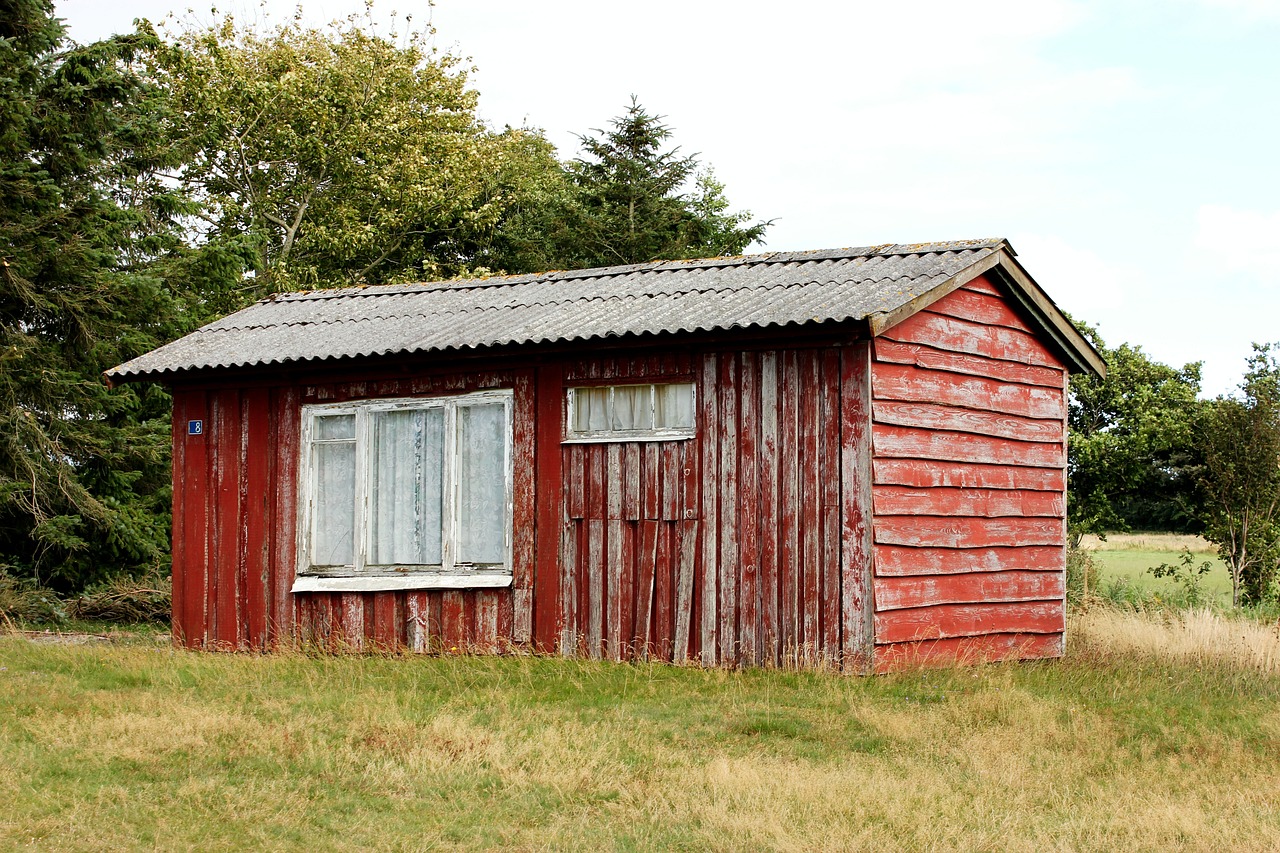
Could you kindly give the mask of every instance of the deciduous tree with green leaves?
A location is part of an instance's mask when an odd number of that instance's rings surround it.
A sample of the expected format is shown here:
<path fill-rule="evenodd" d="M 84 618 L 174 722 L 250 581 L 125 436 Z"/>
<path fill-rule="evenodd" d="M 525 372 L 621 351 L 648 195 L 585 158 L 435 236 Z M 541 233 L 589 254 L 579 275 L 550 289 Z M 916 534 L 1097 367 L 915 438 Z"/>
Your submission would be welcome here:
<path fill-rule="evenodd" d="M 156 77 L 171 93 L 175 104 L 168 142 L 180 149 L 182 163 L 174 175 L 204 206 L 191 231 L 198 241 L 251 246 L 253 263 L 243 300 L 284 289 L 448 276 L 473 265 L 476 246 L 499 221 L 509 200 L 500 176 L 513 174 L 512 160 L 537 153 L 520 132 L 492 133 L 475 117 L 476 96 L 456 58 L 431 52 L 423 31 L 399 43 L 370 31 L 354 18 L 325 30 L 308 27 L 296 19 L 263 34 L 225 18 L 210 28 L 183 32 L 156 65 Z"/>
<path fill-rule="evenodd" d="M 1068 414 L 1069 531 L 1075 543 L 1084 534 L 1141 528 L 1184 531 L 1196 525 L 1193 467 L 1197 460 L 1193 427 L 1195 413 L 1199 406 L 1200 363 L 1189 363 L 1177 369 L 1152 360 L 1141 348 L 1125 344 L 1109 349 L 1095 328 L 1077 324 L 1106 360 L 1108 372 L 1104 380 L 1079 375 L 1071 378 Z"/>
<path fill-rule="evenodd" d="M 1258 603 L 1276 595 L 1277 570 L 1280 559 L 1280 363 L 1274 346 L 1256 344 L 1238 395 L 1218 398 L 1208 405 L 1197 423 L 1197 438 L 1203 457 L 1199 480 L 1202 497 L 1201 511 L 1205 525 L 1204 536 L 1219 546 L 1219 554 L 1231 574 L 1234 605 Z"/>

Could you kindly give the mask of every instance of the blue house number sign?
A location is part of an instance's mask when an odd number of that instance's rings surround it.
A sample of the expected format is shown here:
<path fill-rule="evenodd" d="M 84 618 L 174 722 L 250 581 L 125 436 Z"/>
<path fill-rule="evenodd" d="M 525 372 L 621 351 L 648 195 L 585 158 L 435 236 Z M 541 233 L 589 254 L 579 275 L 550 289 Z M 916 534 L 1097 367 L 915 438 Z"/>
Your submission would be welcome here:
<path fill-rule="evenodd" d="M 188 430 L 187 434 L 190 436 L 200 436 L 204 434 L 204 427 L 203 420 L 188 420 Z"/>

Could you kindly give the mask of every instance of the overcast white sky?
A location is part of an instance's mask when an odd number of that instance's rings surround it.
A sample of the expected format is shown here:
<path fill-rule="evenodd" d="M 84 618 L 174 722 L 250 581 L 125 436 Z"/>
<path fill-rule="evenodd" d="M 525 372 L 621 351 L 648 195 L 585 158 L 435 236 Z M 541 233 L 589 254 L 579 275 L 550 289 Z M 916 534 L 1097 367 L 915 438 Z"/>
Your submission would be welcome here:
<path fill-rule="evenodd" d="M 577 153 L 576 134 L 604 126 L 635 96 L 675 129 L 675 141 L 716 169 L 734 206 L 777 221 L 762 250 L 796 250 L 997 236 L 1009 238 L 1027 268 L 1063 309 L 1098 326 L 1109 345 L 1127 341 L 1169 364 L 1203 359 L 1206 394 L 1226 393 L 1238 383 L 1252 341 L 1280 341 L 1280 0 L 877 0 L 757 2 L 542 0 L 379 0 L 375 11 L 434 23 L 438 49 L 471 58 L 482 117 L 495 126 L 526 124 L 543 128 L 565 157 Z M 132 29 L 132 18 L 210 20 L 208 1 L 191 14 L 189 0 L 62 0 L 56 8 L 81 43 Z M 294 12 L 293 0 L 216 4 L 246 20 L 283 21 Z M 316 24 L 365 8 L 362 0 L 306 0 L 302 14 Z"/>

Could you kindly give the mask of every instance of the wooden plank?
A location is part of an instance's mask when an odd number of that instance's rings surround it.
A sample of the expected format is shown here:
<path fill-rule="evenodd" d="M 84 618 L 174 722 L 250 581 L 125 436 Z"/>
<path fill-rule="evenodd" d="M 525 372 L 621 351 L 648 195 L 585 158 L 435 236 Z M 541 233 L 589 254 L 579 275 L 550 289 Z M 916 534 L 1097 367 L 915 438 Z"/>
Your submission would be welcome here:
<path fill-rule="evenodd" d="M 781 632 L 779 628 L 779 536 L 780 532 L 778 471 L 779 467 L 779 390 L 778 355 L 776 351 L 766 351 L 760 354 L 760 443 L 759 447 L 760 541 L 760 660 L 767 665 L 781 666 Z"/>
<path fill-rule="evenodd" d="M 641 490 L 641 516 L 646 519 L 661 519 L 661 466 L 662 444 L 655 442 L 646 442 L 641 444 L 642 461 Z"/>
<path fill-rule="evenodd" d="M 243 576 L 245 633 L 242 644 L 249 648 L 261 650 L 268 646 L 268 594 L 269 552 L 268 537 L 270 486 L 268 478 L 268 461 L 270 457 L 269 401 L 267 388 L 251 388 L 244 392 L 242 409 L 244 421 L 240 459 L 244 472 L 241 482 Z"/>
<path fill-rule="evenodd" d="M 500 651 L 500 638 L 498 629 L 499 599 L 510 594 L 507 590 L 490 590 L 477 590 L 472 593 L 476 604 L 475 634 L 472 646 L 475 651 L 492 654 Z"/>
<path fill-rule="evenodd" d="M 877 424 L 873 426 L 873 440 L 877 455 L 886 457 L 996 464 L 1032 467 L 1063 468 L 1064 458 L 1063 445 L 1037 442 L 1020 442 L 1007 439 L 961 433 L 942 432 Z"/>
<path fill-rule="evenodd" d="M 187 473 L 199 451 L 188 454 L 188 445 L 195 437 L 187 437 L 187 422 L 191 417 L 193 392 L 175 390 L 173 397 L 173 410 L 171 421 L 172 462 L 171 467 L 171 534 L 172 538 L 171 581 L 171 641 L 178 645 L 187 646 L 192 629 L 188 621 L 189 583 L 192 573 L 189 565 L 192 559 L 192 546 L 188 539 L 188 533 L 199 504 L 194 495 L 187 492 L 192 487 Z"/>
<path fill-rule="evenodd" d="M 540 555 L 546 568 L 547 580 L 553 582 L 558 579 L 554 558 L 558 550 L 559 520 L 562 513 L 560 492 L 559 449 L 549 440 L 539 447 L 538 384 L 541 378 L 531 370 L 521 370 L 514 377 L 512 403 L 512 594 L 500 596 L 499 621 L 508 623 L 497 630 L 508 640 L 526 643 L 532 639 L 534 592 L 537 582 Z M 555 590 L 548 590 L 549 607 L 545 617 L 554 624 Z M 552 534 L 544 538 L 546 556 L 539 553 L 538 530 L 543 527 Z M 544 493 L 544 508 L 540 509 L 537 502 L 539 482 Z M 549 650 L 554 642 L 554 633 L 549 629 L 544 648 Z M 521 626 L 521 638 L 515 638 L 517 624 Z M 517 602 L 522 606 L 522 612 L 514 610 Z"/>
<path fill-rule="evenodd" d="M 1035 336 L 1013 329 L 985 325 L 938 314 L 924 310 L 881 332 L 882 337 L 906 343 L 920 343 L 939 349 L 1052 368 L 1062 368 L 1061 364 Z"/>
<path fill-rule="evenodd" d="M 578 444 L 562 445 L 562 457 L 565 473 L 564 491 L 567 495 L 567 514 L 569 518 L 580 519 L 586 517 L 586 483 L 588 474 L 587 470 L 589 445 Z"/>
<path fill-rule="evenodd" d="M 878 612 L 874 615 L 875 635 L 878 643 L 906 642 L 999 633 L 1061 633 L 1064 629 L 1064 608 L 1061 601 L 1041 601 L 992 604 L 952 604 Z"/>
<path fill-rule="evenodd" d="M 800 450 L 801 484 L 799 512 L 802 528 L 801 575 L 802 663 L 814 664 L 820 644 L 820 578 L 822 554 L 820 546 L 822 482 L 824 475 L 819 457 L 820 407 L 820 385 L 819 362 L 815 351 L 806 350 L 800 352 Z"/>
<path fill-rule="evenodd" d="M 819 434 L 819 464 L 823 473 L 820 545 L 822 553 L 821 614 L 822 660 L 826 662 L 841 662 L 841 621 L 842 582 L 841 545 L 840 460 L 842 413 L 839 397 L 841 374 L 839 349 L 828 348 L 822 350 L 820 407 L 822 428 Z"/>
<path fill-rule="evenodd" d="M 999 381 L 1042 386 L 1055 388 L 1061 386 L 1064 372 L 1061 368 L 1043 367 L 1019 362 L 1003 361 L 981 356 L 939 350 L 922 344 L 894 341 L 878 336 L 874 341 L 875 358 L 879 361 L 913 365 L 928 369 L 980 376 Z"/>
<path fill-rule="evenodd" d="M 636 564 L 635 609 L 636 616 L 632 640 L 637 660 L 646 660 L 654 653 L 652 624 L 656 589 L 656 572 L 658 561 L 658 535 L 660 522 L 644 520 L 639 523 L 639 541 Z"/>
<path fill-rule="evenodd" d="M 780 496 L 779 543 L 779 630 L 780 664 L 795 660 L 800 641 L 799 590 L 800 569 L 799 440 L 799 382 L 796 350 L 783 350 L 780 368 L 779 487 Z"/>
<path fill-rule="evenodd" d="M 374 594 L 375 624 L 375 638 L 379 646 L 386 651 L 397 652 L 402 648 L 405 642 L 405 609 L 407 597 L 405 593 L 386 592 Z"/>
<path fill-rule="evenodd" d="M 719 479 L 722 500 L 718 532 L 720 548 L 718 563 L 719 578 L 717 607 L 719 611 L 718 644 L 719 655 L 703 662 L 709 665 L 738 660 L 738 613 L 739 571 L 738 524 L 738 413 L 737 396 L 738 368 L 736 355 L 725 353 L 720 360 L 720 380 L 718 389 L 720 401 Z"/>
<path fill-rule="evenodd" d="M 679 456 L 682 442 L 662 442 L 661 447 L 661 518 L 674 521 L 683 517 L 680 498 L 682 480 Z"/>
<path fill-rule="evenodd" d="M 578 607 L 579 597 L 578 580 L 581 576 L 579 561 L 580 550 L 579 546 L 582 522 L 567 519 L 562 523 L 560 556 L 561 578 L 557 610 L 560 619 L 559 636 L 560 651 L 564 656 L 577 654 L 580 640 L 579 631 L 580 612 Z"/>
<path fill-rule="evenodd" d="M 603 611 L 605 619 L 602 636 L 605 644 L 605 657 L 618 662 L 623 659 L 622 646 L 624 635 L 621 586 L 623 569 L 622 560 L 623 529 L 622 512 L 622 494 L 624 489 L 622 463 L 622 444 L 611 443 L 606 446 L 606 516 L 608 520 L 605 530 L 607 538 L 604 570 L 606 585 L 606 604 Z"/>
<path fill-rule="evenodd" d="M 697 549 L 698 521 L 694 520 L 686 520 L 671 526 L 679 529 L 679 547 L 676 568 L 676 599 L 674 614 L 676 621 L 674 659 L 676 663 L 684 663 L 689 659 L 692 621 L 695 560 Z"/>
<path fill-rule="evenodd" d="M 587 645 L 587 654 L 594 659 L 600 659 L 602 653 L 605 574 L 605 540 L 604 519 L 590 518 L 585 521 L 587 537 L 585 567 L 587 590 L 587 622 L 583 631 Z"/>
<path fill-rule="evenodd" d="M 1064 570 L 1064 549 L 1060 546 L 994 547 L 958 549 L 947 547 L 924 548 L 887 545 L 875 545 L 875 570 L 877 576 L 897 576 L 1010 570 L 1060 572 Z"/>
<path fill-rule="evenodd" d="M 607 445 L 595 444 L 581 445 L 586 457 L 586 473 L 585 518 L 598 520 L 606 518 L 606 506 L 607 500 L 606 485 L 608 465 L 607 454 Z"/>
<path fill-rule="evenodd" d="M 965 283 L 963 287 L 965 289 L 996 296 L 1003 296 L 1001 290 L 984 274 Z"/>
<path fill-rule="evenodd" d="M 239 392 L 224 389 L 216 398 L 215 415 L 215 498 L 217 502 L 215 514 L 215 558 L 216 582 L 213 621 L 214 636 L 219 649 L 241 649 L 243 641 L 242 624 L 243 606 L 241 532 L 241 504 L 243 467 L 241 463 L 243 428 L 241 417 Z"/>
<path fill-rule="evenodd" d="M 1001 326 L 1019 330 L 1031 334 L 1035 333 L 1013 308 L 1000 297 L 962 288 L 958 289 L 930 306 L 930 311 L 986 325 Z"/>
<path fill-rule="evenodd" d="M 605 445 L 604 459 L 606 464 L 604 475 L 606 495 L 605 518 L 614 520 L 623 518 L 623 493 L 625 488 L 624 479 L 622 445 L 618 443 L 610 443 Z"/>
<path fill-rule="evenodd" d="M 720 438 L 718 397 L 718 355 L 709 352 L 703 358 L 697 391 L 700 413 L 699 449 L 702 490 L 700 513 L 700 530 L 702 546 L 701 568 L 702 572 L 700 643 L 703 665 L 714 665 L 719 614 L 718 582 L 720 574 L 719 554 L 720 474 L 718 447 Z"/>
<path fill-rule="evenodd" d="M 365 595 L 358 593 L 340 593 L 335 595 L 337 605 L 336 612 L 339 626 L 338 635 L 338 646 L 341 651 L 360 652 L 364 650 L 365 628 Z"/>
<path fill-rule="evenodd" d="M 873 488 L 873 503 L 876 514 L 993 517 L 1009 516 L 1062 517 L 1065 511 L 1065 500 L 1061 493 L 1044 491 L 938 488 L 917 488 L 893 485 L 878 485 Z"/>
<path fill-rule="evenodd" d="M 840 471 L 842 528 L 841 533 L 841 565 L 842 665 L 847 671 L 862 672 L 871 664 L 873 638 L 871 615 L 871 580 L 874 566 L 873 535 L 871 417 L 870 393 L 871 367 L 870 345 L 865 342 L 854 342 L 841 350 L 841 423 L 840 427 L 841 459 Z"/>
<path fill-rule="evenodd" d="M 622 498 L 621 517 L 630 521 L 638 521 L 641 517 L 641 481 L 642 447 L 645 443 L 631 442 L 623 445 L 623 463 L 624 476 Z"/>
<path fill-rule="evenodd" d="M 623 519 L 611 518 L 607 523 L 607 591 L 604 635 L 606 647 L 605 655 L 609 660 L 622 661 L 626 657 L 623 647 L 626 635 L 624 620 L 624 598 L 622 590 L 624 569 L 623 560 L 625 529 L 627 524 Z"/>
<path fill-rule="evenodd" d="M 874 597 L 877 611 L 960 603 L 1035 601 L 1059 598 L 1064 594 L 1064 578 L 1061 572 L 1031 571 L 1008 571 L 900 577 L 881 577 L 876 579 Z"/>
<path fill-rule="evenodd" d="M 533 642 L 533 619 L 535 599 L 534 593 L 526 589 L 513 589 L 511 597 L 511 641 L 516 644 L 524 645 Z M 545 652 L 553 651 L 555 645 L 556 633 L 552 632 L 549 638 L 549 645 L 540 640 L 535 648 Z M 551 609 L 551 627 L 555 627 L 554 605 Z"/>
<path fill-rule="evenodd" d="M 633 658 L 635 651 L 634 637 L 635 625 L 636 572 L 637 522 L 623 520 L 617 523 L 618 528 L 610 533 L 611 537 L 616 532 L 621 543 L 617 546 L 618 560 L 620 565 L 618 594 L 619 600 L 616 610 L 620 613 L 618 655 L 619 659 L 628 660 Z"/>
<path fill-rule="evenodd" d="M 457 590 L 444 590 L 441 595 L 440 639 L 443 653 L 464 653 L 469 651 L 470 632 L 467 623 L 466 598 L 470 593 Z"/>
<path fill-rule="evenodd" d="M 955 638 L 889 645 L 877 648 L 875 670 L 879 675 L 909 668 L 966 665 L 1008 660 L 1055 658 L 1063 655 L 1063 638 L 1061 634 L 1006 633 L 980 636 Z"/>
<path fill-rule="evenodd" d="M 673 660 L 675 644 L 675 629 L 676 615 L 674 611 L 676 588 L 674 551 L 676 546 L 673 522 L 655 522 L 658 536 L 654 591 L 655 597 L 653 623 L 651 632 L 655 656 L 661 660 Z"/>
<path fill-rule="evenodd" d="M 293 642 L 294 624 L 293 596 L 290 590 L 296 574 L 297 531 L 299 522 L 298 499 L 298 467 L 302 451 L 300 447 L 301 405 L 297 386 L 290 386 L 275 391 L 271 411 L 273 440 L 271 450 L 274 462 L 273 486 L 273 526 L 271 568 L 271 640 L 273 645 Z"/>
<path fill-rule="evenodd" d="M 406 631 L 408 649 L 415 653 L 427 653 L 430 649 L 430 638 L 428 593 L 424 591 L 409 591 L 406 596 L 407 622 Z"/>
<path fill-rule="evenodd" d="M 896 459 L 874 458 L 873 463 L 874 483 L 919 487 L 954 487 L 1000 489 L 1022 489 L 1061 492 L 1065 487 L 1065 478 L 1061 470 L 1046 468 L 930 461 L 926 464 L 914 459 Z"/>
<path fill-rule="evenodd" d="M 1061 420 L 1066 414 L 1066 401 L 1061 389 L 1003 382 L 982 377 L 919 368 L 911 365 L 877 362 L 873 369 L 873 398 L 878 399 L 947 405 L 984 411 L 998 412 L 1022 417 Z"/>
<path fill-rule="evenodd" d="M 983 519 L 922 516 L 892 516 L 876 515 L 875 543 L 925 547 L 978 548 L 983 547 L 1035 545 L 1064 545 L 1061 520 L 1054 518 L 1001 518 Z"/>
<path fill-rule="evenodd" d="M 1063 440 L 1062 419 L 1033 419 L 998 413 L 933 404 L 875 400 L 873 404 L 874 421 L 883 424 L 970 433 L 1023 441 L 1059 442 Z"/>
<path fill-rule="evenodd" d="M 759 369 L 757 355 L 753 353 L 742 353 L 739 383 L 739 460 L 737 493 L 739 556 L 739 656 L 735 662 L 753 665 L 760 665 L 759 624 L 760 600 L 759 571 L 759 482 L 758 467 L 760 419 L 759 410 Z"/>

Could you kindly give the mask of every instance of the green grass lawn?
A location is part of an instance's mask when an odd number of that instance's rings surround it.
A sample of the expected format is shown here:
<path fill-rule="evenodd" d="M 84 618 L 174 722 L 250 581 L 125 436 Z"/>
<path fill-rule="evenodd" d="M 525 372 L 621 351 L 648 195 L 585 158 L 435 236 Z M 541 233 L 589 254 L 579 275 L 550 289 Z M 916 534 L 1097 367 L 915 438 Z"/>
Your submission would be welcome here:
<path fill-rule="evenodd" d="M 1268 850 L 1280 848 L 1277 772 L 1280 749 L 1280 644 L 1255 625 L 1261 656 L 1173 657 L 1163 620 L 1110 626 L 1093 611 L 1073 623 L 1066 660 L 898 674 L 871 678 L 764 670 L 732 671 L 517 657 L 250 656 L 177 651 L 145 638 L 62 646 L 0 637 L 0 847 L 67 850 L 164 849 L 680 849 L 1097 850 L 1136 849 Z"/>

